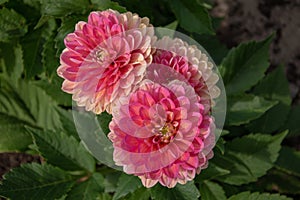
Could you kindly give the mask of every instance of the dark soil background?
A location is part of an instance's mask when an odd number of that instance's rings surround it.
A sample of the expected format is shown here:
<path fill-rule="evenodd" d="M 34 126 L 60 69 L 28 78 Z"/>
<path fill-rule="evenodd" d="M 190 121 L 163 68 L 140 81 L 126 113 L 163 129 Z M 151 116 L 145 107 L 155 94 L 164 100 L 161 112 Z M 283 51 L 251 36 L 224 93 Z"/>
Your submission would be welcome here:
<path fill-rule="evenodd" d="M 239 43 L 255 39 L 256 40 L 260 40 L 275 31 L 277 34 L 270 51 L 271 59 L 271 68 L 278 66 L 279 64 L 283 64 L 286 68 L 286 74 L 290 84 L 290 90 L 293 101 L 293 105 L 300 105 L 300 44 L 299 40 L 300 34 L 300 0 L 214 0 L 214 6 L 211 12 L 212 16 L 223 18 L 221 25 L 217 32 L 219 39 L 230 48 L 239 44 Z M 2 175 L 14 167 L 16 167 L 23 163 L 32 162 L 41 162 L 39 157 L 21 153 L 2 153 L 0 156 L 0 181 Z"/>
<path fill-rule="evenodd" d="M 272 33 L 276 31 L 276 37 L 272 44 L 270 52 L 271 60 L 271 69 L 281 64 L 285 66 L 286 70 L 286 74 L 290 84 L 291 97 L 293 98 L 293 105 L 300 105 L 300 44 L 299 40 L 300 34 L 300 0 L 214 0 L 214 5 L 211 14 L 215 17 L 223 18 L 220 28 L 218 30 L 217 34 L 220 40 L 229 47 L 235 46 L 242 42 L 253 40 L 261 40 Z"/>

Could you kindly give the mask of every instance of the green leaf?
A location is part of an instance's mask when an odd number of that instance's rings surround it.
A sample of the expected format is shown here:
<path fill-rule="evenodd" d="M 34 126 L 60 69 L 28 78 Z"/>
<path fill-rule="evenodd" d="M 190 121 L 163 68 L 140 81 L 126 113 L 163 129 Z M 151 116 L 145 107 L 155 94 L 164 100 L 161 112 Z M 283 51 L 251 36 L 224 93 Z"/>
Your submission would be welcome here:
<path fill-rule="evenodd" d="M 12 9 L 10 10 L 6 8 L 2 8 L 0 11 L 0 42 L 7 42 L 11 40 L 15 39 L 22 36 L 26 34 L 27 30 L 27 27 L 25 18 L 16 12 Z"/>
<path fill-rule="evenodd" d="M 290 174 L 300 177 L 300 152 L 288 147 L 283 147 L 280 152 L 279 155 L 279 156 L 275 164 L 276 167 Z"/>
<path fill-rule="evenodd" d="M 13 43 L 0 43 L 0 66 L 5 74 L 10 77 L 15 81 L 17 81 L 21 76 L 24 68 L 23 63 L 23 53 L 22 48 L 20 44 L 16 42 L 11 42 Z"/>
<path fill-rule="evenodd" d="M 55 36 L 54 31 L 49 30 L 49 36 L 46 41 L 43 45 L 42 57 L 42 61 L 43 67 L 46 73 L 46 76 L 51 80 L 54 78 L 52 77 L 56 75 L 56 69 L 57 69 L 59 65 L 59 60 L 57 56 L 56 58 L 55 44 L 54 40 Z M 53 27 L 53 29 L 56 29 L 56 24 L 54 20 L 52 19 L 53 20 L 48 20 L 49 25 L 51 23 Z"/>
<path fill-rule="evenodd" d="M 283 103 L 287 105 L 291 105 L 291 100 L 289 88 L 289 84 L 286 77 L 283 66 L 280 66 L 277 68 L 269 74 L 261 81 L 260 81 L 258 85 L 254 88 L 253 93 L 257 95 L 265 97 L 267 99 L 274 100 L 278 100 Z"/>
<path fill-rule="evenodd" d="M 55 129 L 61 127 L 61 123 L 59 119 L 59 115 L 55 109 L 57 106 L 53 101 L 43 90 L 29 82 L 24 81 L 20 80 L 16 86 L 12 86 L 10 83 L 11 81 L 0 77 L 0 86 L 1 84 L 0 93 L 0 112 L 5 113 L 10 116 L 14 117 L 27 122 L 32 125 L 47 129 Z"/>
<path fill-rule="evenodd" d="M 288 137 L 294 137 L 300 135 L 300 128 L 299 124 L 300 114 L 300 105 L 292 107 L 288 115 L 287 120 L 285 124 L 282 129 L 283 130 L 287 130 L 288 128 L 289 132 Z"/>
<path fill-rule="evenodd" d="M 109 0 L 91 0 L 91 4 L 92 3 L 95 10 L 102 10 L 111 9 L 116 10 L 122 13 L 125 12 L 126 12 L 126 8 L 118 4 L 120 3 Z"/>
<path fill-rule="evenodd" d="M 69 15 L 73 13 L 77 13 L 82 14 L 86 12 L 89 6 L 89 1 L 85 0 L 63 0 L 65 1 L 57 0 L 41 0 L 42 7 L 41 9 L 41 13 L 44 15 L 59 17 L 63 17 Z"/>
<path fill-rule="evenodd" d="M 120 177 L 123 173 L 120 171 L 113 171 L 112 173 L 108 173 L 105 177 L 104 186 L 105 184 L 105 192 L 107 193 L 111 193 L 116 191 L 117 189 L 117 187 L 118 181 Z"/>
<path fill-rule="evenodd" d="M 178 21 L 176 20 L 174 21 L 169 24 L 163 27 L 165 28 L 173 30 L 177 30 L 176 29 L 178 25 Z"/>
<path fill-rule="evenodd" d="M 181 27 L 188 31 L 197 33 L 202 34 L 204 33 L 209 34 L 214 34 L 214 29 L 213 31 L 211 19 L 208 13 L 208 12 L 202 2 L 200 3 L 196 1 L 175 0 L 169 1 L 173 12 L 178 20 Z"/>
<path fill-rule="evenodd" d="M 266 190 L 274 192 L 274 190 L 280 193 L 291 194 L 300 194 L 300 179 L 294 175 L 290 175 L 279 170 L 273 169 L 268 172 L 268 174 L 259 180 L 259 185 L 257 185 L 261 188 L 265 188 Z"/>
<path fill-rule="evenodd" d="M 136 190 L 127 198 L 125 199 L 130 200 L 149 200 L 150 198 L 150 194 L 149 189 L 142 187 Z"/>
<path fill-rule="evenodd" d="M 292 200 L 292 199 L 282 195 L 276 194 L 271 194 L 267 193 L 259 194 L 258 192 L 252 193 L 251 193 L 248 191 L 244 192 L 232 196 L 228 199 L 231 200 Z"/>
<path fill-rule="evenodd" d="M 262 96 L 268 100 L 277 100 L 280 102 L 269 110 L 259 118 L 253 121 L 247 127 L 250 131 L 254 132 L 271 133 L 277 130 L 282 127 L 288 115 L 291 103 L 291 99 L 289 89 L 289 85 L 284 72 L 284 67 L 280 66 L 272 72 L 265 78 L 254 88 L 253 93 L 256 95 Z"/>
<path fill-rule="evenodd" d="M 261 116 L 268 110 L 276 104 L 278 102 L 272 101 L 268 101 L 261 97 L 256 96 L 252 95 L 248 95 L 244 94 L 245 95 L 233 96 L 228 99 L 228 106 L 226 124 L 231 125 L 239 125 L 247 123 Z"/>
<path fill-rule="evenodd" d="M 219 184 L 209 181 L 204 181 L 204 182 L 200 184 L 200 188 L 201 200 L 225 200 L 227 199 L 225 195 L 225 193 L 223 189 Z"/>
<path fill-rule="evenodd" d="M 214 158 L 214 163 L 221 167 L 230 171 L 230 174 L 225 175 L 216 177 L 217 180 L 230 184 L 235 185 L 239 185 L 248 183 L 256 181 L 260 177 L 266 174 L 269 169 L 273 167 L 273 163 L 276 161 L 281 147 L 281 143 L 285 136 L 286 136 L 287 132 L 283 132 L 274 136 L 261 134 L 253 134 L 247 135 L 241 138 L 237 138 L 230 142 L 226 142 L 226 151 L 224 156 L 222 155 L 216 154 Z"/>
<path fill-rule="evenodd" d="M 3 113 L 0 113 L 0 152 L 19 151 L 26 150 L 24 149 L 28 148 L 28 145 L 32 143 L 32 139 L 30 135 L 26 133 L 25 127 L 24 126 L 29 124 L 16 118 L 12 117 L 9 116 Z"/>
<path fill-rule="evenodd" d="M 72 112 L 77 112 L 73 110 L 67 110 L 59 108 L 57 108 L 58 114 L 59 112 L 60 119 L 62 123 L 63 131 L 69 135 L 69 136 L 73 136 L 75 138 L 79 141 L 80 141 L 80 139 L 77 132 L 73 117 Z"/>
<path fill-rule="evenodd" d="M 252 132 L 259 132 L 263 133 L 268 134 L 272 133 L 277 130 L 284 125 L 284 124 L 289 112 L 290 106 L 280 102 L 268 110 L 262 115 L 258 118 L 254 120 L 249 124 L 245 127 Z M 285 130 L 287 129 L 289 128 L 285 128 Z"/>
<path fill-rule="evenodd" d="M 117 188 L 115 193 L 113 197 L 113 200 L 116 200 L 121 198 L 122 197 L 126 196 L 128 194 L 133 192 L 137 189 L 142 186 L 140 179 L 136 176 L 130 175 L 126 175 L 128 174 L 123 173 L 119 179 L 117 184 Z"/>
<path fill-rule="evenodd" d="M 230 173 L 230 171 L 222 168 L 218 166 L 213 163 L 213 160 L 211 160 L 207 168 L 202 170 L 201 172 L 197 177 L 196 175 L 195 182 L 198 183 L 202 183 L 204 181 L 213 179 L 219 176 L 225 175 Z"/>
<path fill-rule="evenodd" d="M 62 91 L 61 88 L 63 81 L 64 80 L 56 75 L 54 75 L 54 77 L 50 80 L 41 80 L 33 82 L 34 84 L 43 90 L 47 93 L 47 95 L 51 96 L 52 98 L 57 104 L 69 107 L 73 106 L 72 105 L 72 97 L 71 95 L 67 93 Z"/>
<path fill-rule="evenodd" d="M 152 188 L 150 189 L 152 199 L 159 200 L 194 200 L 199 198 L 200 196 L 200 194 L 197 188 L 192 181 L 188 182 L 185 185 L 177 184 L 175 188 L 170 189 L 166 187 L 164 187 L 158 184 Z"/>
<path fill-rule="evenodd" d="M 38 29 L 33 30 L 33 31 L 28 33 L 22 40 L 21 42 L 23 49 L 25 49 L 28 51 L 24 51 L 24 57 L 25 73 L 25 77 L 28 79 L 32 79 L 37 75 L 41 74 L 43 71 L 42 55 L 43 47 L 45 43 L 49 38 L 54 28 L 54 25 L 46 24 L 44 26 Z"/>
<path fill-rule="evenodd" d="M 66 200 L 78 200 L 76 199 L 85 200 L 94 200 L 98 197 L 100 193 L 104 192 L 104 188 L 103 183 L 104 179 L 102 175 L 98 173 L 94 173 L 87 181 L 83 182 L 80 183 L 73 188 L 71 190 L 68 194 Z"/>
<path fill-rule="evenodd" d="M 1 5 L 9 1 L 10 0 L 0 0 L 0 5 Z"/>
<path fill-rule="evenodd" d="M 231 49 L 227 56 L 223 60 L 220 66 L 220 72 L 223 78 L 224 83 L 226 87 L 226 91 L 227 95 L 231 95 L 243 92 L 250 89 L 253 86 L 261 79 L 264 77 L 264 74 L 269 65 L 268 59 L 268 55 L 269 47 L 274 35 L 272 35 L 260 42 L 251 42 L 242 44 L 235 48 Z"/>
<path fill-rule="evenodd" d="M 102 130 L 105 134 L 108 134 L 110 131 L 109 127 L 109 123 L 110 123 L 112 119 L 112 115 L 111 115 L 106 112 L 104 112 L 99 115 L 97 115 L 97 118 L 100 126 Z"/>
<path fill-rule="evenodd" d="M 70 189 L 74 182 L 70 176 L 65 172 L 60 169 L 47 164 L 40 165 L 35 163 L 30 164 L 25 164 L 18 168 L 14 169 L 4 176 L 4 179 L 0 188 L 0 195 L 8 198 L 22 200 L 40 200 L 42 199 L 47 200 L 51 200 L 62 197 Z"/>
<path fill-rule="evenodd" d="M 85 169 L 92 173 L 95 169 L 95 162 L 93 158 L 79 142 L 72 136 L 68 136 L 64 133 L 60 132 L 47 131 L 43 131 L 27 128 L 28 132 L 32 134 L 34 138 L 34 142 L 37 146 L 39 151 L 45 159 L 47 159 L 48 163 L 55 165 L 63 169 L 72 171 Z"/>

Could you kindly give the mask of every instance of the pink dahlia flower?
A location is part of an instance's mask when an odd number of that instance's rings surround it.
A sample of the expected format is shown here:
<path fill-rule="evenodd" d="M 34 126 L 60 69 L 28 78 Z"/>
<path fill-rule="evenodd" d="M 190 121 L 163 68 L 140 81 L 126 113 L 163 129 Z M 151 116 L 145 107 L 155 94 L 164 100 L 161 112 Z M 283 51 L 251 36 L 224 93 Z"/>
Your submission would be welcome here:
<path fill-rule="evenodd" d="M 200 98 L 200 103 L 204 105 L 206 113 L 207 113 L 214 104 L 214 99 L 220 95 L 220 89 L 216 85 L 219 79 L 218 75 L 213 72 L 213 63 L 209 61 L 207 55 L 199 50 L 195 45 L 189 45 L 185 42 L 178 38 L 172 39 L 166 36 L 159 40 L 155 44 L 156 51 L 153 57 L 153 64 L 152 68 L 148 72 L 147 79 L 153 79 L 157 80 L 157 78 L 153 72 L 155 72 L 165 81 L 159 83 L 166 83 L 174 78 L 180 75 L 193 87 Z M 170 73 L 163 67 L 171 67 L 174 71 Z M 160 74 L 166 74 L 163 76 Z M 168 77 L 169 79 L 165 78 Z"/>
<path fill-rule="evenodd" d="M 136 90 L 128 96 L 120 98 L 119 103 L 114 107 L 112 112 L 113 118 L 109 126 L 111 131 L 108 136 L 113 143 L 114 149 L 114 160 L 117 166 L 123 166 L 123 170 L 129 174 L 133 174 L 139 177 L 145 187 L 153 187 L 157 182 L 172 189 L 178 183 L 184 184 L 188 181 L 194 178 L 196 173 L 200 173 L 200 170 L 206 167 L 208 159 L 212 157 L 212 148 L 215 144 L 214 133 L 214 123 L 212 118 L 205 114 L 204 107 L 199 101 L 198 96 L 190 85 L 178 80 L 172 81 L 167 85 L 162 85 L 146 79 Z"/>
<path fill-rule="evenodd" d="M 127 95 L 132 91 L 133 87 L 143 79 L 146 68 L 152 61 L 152 57 L 153 51 L 151 46 L 156 39 L 153 28 L 148 18 L 141 18 L 137 15 L 129 12 L 122 14 L 112 10 L 108 10 L 101 12 L 92 12 L 88 18 L 88 22 L 80 22 L 76 24 L 74 32 L 67 35 L 64 41 L 66 46 L 60 57 L 60 66 L 57 71 L 58 75 L 65 79 L 63 83 L 62 90 L 73 95 L 73 100 L 77 102 L 78 106 L 83 106 L 89 111 L 99 114 L 105 110 L 110 113 L 112 105 L 120 96 Z"/>

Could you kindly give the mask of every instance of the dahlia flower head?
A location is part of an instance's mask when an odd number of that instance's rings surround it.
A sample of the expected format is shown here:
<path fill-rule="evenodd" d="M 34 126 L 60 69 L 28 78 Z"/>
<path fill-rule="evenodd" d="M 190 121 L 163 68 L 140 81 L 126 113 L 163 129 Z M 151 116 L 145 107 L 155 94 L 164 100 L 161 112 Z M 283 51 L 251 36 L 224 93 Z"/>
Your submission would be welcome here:
<path fill-rule="evenodd" d="M 154 44 L 156 50 L 153 56 L 153 60 L 151 64 L 148 68 L 143 82 L 137 86 L 133 93 L 120 99 L 119 103 L 114 108 L 112 113 L 113 117 L 110 127 L 111 131 L 108 136 L 113 143 L 114 149 L 114 160 L 116 165 L 123 166 L 123 170 L 129 174 L 133 174 L 139 177 L 145 187 L 152 187 L 158 182 L 162 185 L 170 188 L 175 187 L 177 183 L 184 184 L 188 181 L 194 179 L 195 175 L 203 169 L 207 167 L 207 162 L 213 155 L 212 149 L 215 144 L 215 126 L 211 111 L 215 99 L 220 95 L 220 91 L 216 84 L 220 78 L 212 70 L 213 64 L 208 61 L 208 57 L 195 46 L 190 46 L 185 42 L 178 38 L 163 37 Z"/>
<path fill-rule="evenodd" d="M 71 94 L 74 101 L 81 107 L 85 107 L 86 110 L 99 114 L 104 111 L 111 113 L 111 108 L 115 101 L 121 96 L 126 96 L 131 92 L 133 87 L 143 79 L 146 68 L 152 61 L 152 50 L 151 46 L 156 39 L 152 25 L 149 23 L 149 19 L 145 17 L 141 18 L 136 14 L 129 12 L 121 14 L 116 11 L 110 9 L 102 12 L 92 12 L 89 16 L 87 22 L 80 22 L 76 24 L 74 32 L 67 35 L 64 41 L 66 47 L 63 51 L 60 57 L 60 65 L 57 71 L 58 75 L 65 79 L 62 86 L 62 90 Z"/>
<path fill-rule="evenodd" d="M 145 187 L 151 187 L 158 183 L 169 188 L 175 187 L 177 183 L 184 184 L 192 179 L 208 165 L 208 160 L 214 156 L 212 150 L 215 144 L 215 125 L 212 113 L 216 98 L 220 95 L 220 90 L 216 84 L 220 78 L 213 70 L 213 63 L 209 61 L 208 56 L 195 46 L 189 44 L 178 38 L 173 39 L 167 36 L 158 40 L 148 18 L 141 18 L 137 15 L 129 12 L 120 14 L 112 9 L 100 12 L 92 12 L 88 18 L 88 22 L 80 22 L 76 24 L 75 31 L 67 35 L 65 39 L 66 48 L 62 53 L 60 59 L 61 64 L 57 71 L 58 75 L 65 79 L 61 90 L 71 94 L 74 101 L 81 107 L 96 114 L 106 111 L 112 115 L 112 120 L 109 125 L 110 132 L 108 136 L 114 148 L 113 157 L 115 165 L 123 167 L 123 171 L 128 174 L 132 174 L 139 177 Z"/>

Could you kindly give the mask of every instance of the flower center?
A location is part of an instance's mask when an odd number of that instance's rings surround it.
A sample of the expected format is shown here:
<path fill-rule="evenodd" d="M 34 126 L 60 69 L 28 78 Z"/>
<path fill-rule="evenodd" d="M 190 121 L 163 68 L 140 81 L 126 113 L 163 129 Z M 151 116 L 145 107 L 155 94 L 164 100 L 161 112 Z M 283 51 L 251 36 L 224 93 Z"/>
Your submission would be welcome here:
<path fill-rule="evenodd" d="M 176 133 L 176 130 L 174 126 L 170 123 L 166 123 L 159 131 L 157 134 L 155 134 L 153 141 L 156 143 L 162 142 L 163 143 L 169 143 L 174 137 Z"/>
<path fill-rule="evenodd" d="M 107 58 L 108 54 L 105 50 L 101 49 L 97 51 L 96 54 L 96 59 L 97 61 L 102 63 L 105 59 L 106 56 Z"/>

